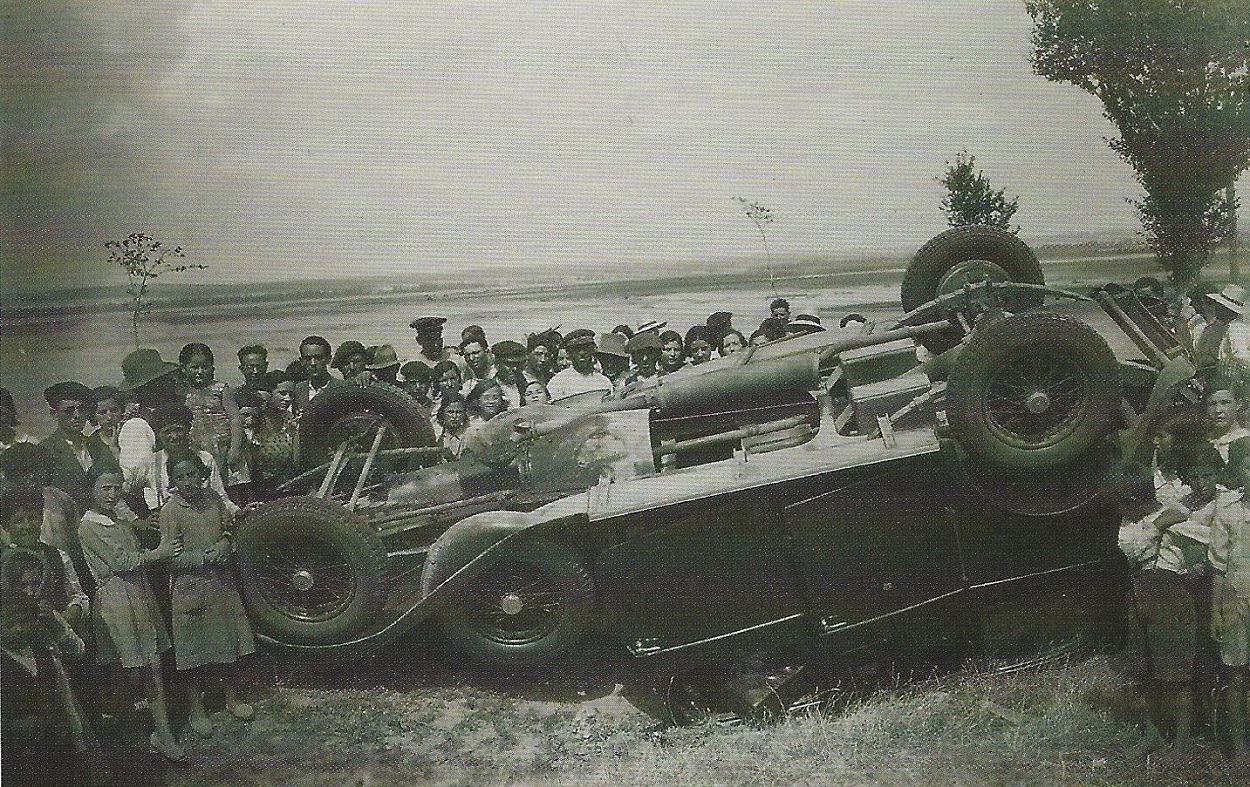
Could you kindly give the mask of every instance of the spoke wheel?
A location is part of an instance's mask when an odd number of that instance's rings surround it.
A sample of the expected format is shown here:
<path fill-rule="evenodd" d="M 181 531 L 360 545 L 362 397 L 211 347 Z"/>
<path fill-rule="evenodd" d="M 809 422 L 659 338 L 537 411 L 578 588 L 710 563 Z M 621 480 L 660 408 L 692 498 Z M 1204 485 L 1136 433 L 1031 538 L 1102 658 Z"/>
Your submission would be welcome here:
<path fill-rule="evenodd" d="M 367 450 L 379 426 L 387 427 L 381 448 L 416 447 L 433 445 L 435 441 L 432 426 L 415 401 L 402 390 L 383 383 L 366 385 L 344 384 L 327 388 L 310 402 L 300 421 L 300 464 L 305 470 L 327 461 L 345 440 L 355 439 L 361 450 Z"/>
<path fill-rule="evenodd" d="M 289 498 L 268 503 L 243 519 L 237 542 L 243 600 L 258 630 L 276 640 L 296 644 L 327 644 L 347 640 L 372 622 L 386 599 L 384 576 L 386 553 L 373 526 L 335 502 L 314 498 Z"/>
<path fill-rule="evenodd" d="M 995 466 L 1017 469 L 1038 470 L 1063 466 L 1079 458 L 1106 437 L 1118 417 L 1120 386 L 1118 365 L 1107 343 L 1090 327 L 1073 318 L 1036 311 L 992 320 L 979 327 L 963 348 L 950 373 L 948 388 L 948 414 L 954 432 L 967 451 Z"/>
<path fill-rule="evenodd" d="M 441 624 L 455 646 L 478 661 L 516 666 L 530 666 L 552 660 L 564 654 L 582 639 L 590 626 L 594 605 L 593 582 L 577 556 L 561 545 L 543 541 L 535 541 L 518 546 L 485 565 L 471 568 L 472 573 L 455 592 L 440 613 Z"/>

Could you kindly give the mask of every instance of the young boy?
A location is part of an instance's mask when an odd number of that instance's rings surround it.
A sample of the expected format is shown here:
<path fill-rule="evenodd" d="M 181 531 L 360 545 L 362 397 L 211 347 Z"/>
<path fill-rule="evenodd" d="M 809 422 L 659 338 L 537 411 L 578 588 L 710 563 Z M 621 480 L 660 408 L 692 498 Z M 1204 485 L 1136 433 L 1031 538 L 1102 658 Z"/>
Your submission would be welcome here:
<path fill-rule="evenodd" d="M 1212 620 L 1212 632 L 1217 642 L 1226 680 L 1224 708 L 1234 761 L 1242 768 L 1250 767 L 1250 747 L 1247 740 L 1247 698 L 1250 655 L 1250 497 L 1244 493 L 1250 480 L 1250 438 L 1241 438 L 1229 446 L 1229 483 L 1237 484 L 1242 493 L 1223 505 L 1223 498 L 1216 503 L 1211 518 L 1211 540 L 1208 555 L 1214 577 Z"/>
<path fill-rule="evenodd" d="M 1190 493 L 1165 505 L 1148 498 L 1137 512 L 1125 508 L 1125 523 L 1120 532 L 1121 549 L 1139 568 L 1133 579 L 1133 601 L 1144 644 L 1148 683 L 1147 695 L 1151 734 L 1160 739 L 1169 731 L 1176 746 L 1183 749 L 1191 735 L 1195 714 L 1194 681 L 1201 635 L 1199 622 L 1205 619 L 1205 567 L 1210 528 L 1204 521 L 1206 508 L 1213 507 L 1223 463 L 1216 449 L 1203 439 L 1171 448 L 1179 474 Z"/>

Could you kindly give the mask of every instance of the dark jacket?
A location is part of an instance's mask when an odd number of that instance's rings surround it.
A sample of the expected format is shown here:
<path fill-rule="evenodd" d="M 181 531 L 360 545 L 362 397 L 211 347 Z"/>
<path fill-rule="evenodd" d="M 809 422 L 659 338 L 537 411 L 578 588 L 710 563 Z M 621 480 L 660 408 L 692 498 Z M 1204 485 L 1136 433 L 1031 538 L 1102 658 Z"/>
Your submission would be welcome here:
<path fill-rule="evenodd" d="M 91 471 L 84 469 L 80 463 L 75 449 L 58 430 L 39 444 L 49 452 L 52 471 L 48 485 L 58 487 L 73 498 L 81 510 L 85 510 L 92 505 L 91 473 L 105 467 L 114 472 L 121 472 L 120 464 L 106 443 L 94 434 L 83 438 L 91 460 Z"/>

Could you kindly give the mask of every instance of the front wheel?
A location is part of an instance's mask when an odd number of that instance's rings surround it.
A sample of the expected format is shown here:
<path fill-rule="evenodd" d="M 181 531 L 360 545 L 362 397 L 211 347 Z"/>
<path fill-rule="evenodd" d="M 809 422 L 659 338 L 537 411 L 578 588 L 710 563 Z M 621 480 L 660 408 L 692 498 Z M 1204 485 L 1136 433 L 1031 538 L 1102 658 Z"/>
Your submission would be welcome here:
<path fill-rule="evenodd" d="M 458 588 L 439 614 L 440 625 L 456 648 L 477 661 L 494 664 L 526 667 L 554 660 L 567 652 L 585 636 L 591 624 L 594 605 L 594 591 L 592 579 L 578 557 L 561 544 L 545 541 L 531 541 L 499 555 Z"/>
<path fill-rule="evenodd" d="M 339 504 L 316 498 L 288 498 L 266 504 L 243 519 L 237 539 L 241 594 L 257 630 L 279 641 L 294 644 L 331 644 L 346 641 L 364 630 L 375 619 L 387 596 L 385 583 L 386 551 L 377 533 L 368 522 Z"/>

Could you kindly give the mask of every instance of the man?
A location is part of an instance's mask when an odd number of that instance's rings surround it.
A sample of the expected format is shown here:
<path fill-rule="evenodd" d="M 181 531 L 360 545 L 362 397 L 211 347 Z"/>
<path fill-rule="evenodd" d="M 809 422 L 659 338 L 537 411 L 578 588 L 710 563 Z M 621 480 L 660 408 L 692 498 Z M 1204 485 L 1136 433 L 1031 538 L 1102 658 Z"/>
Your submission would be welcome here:
<path fill-rule="evenodd" d="M 527 381 L 524 371 L 529 355 L 525 347 L 519 343 L 511 340 L 505 340 L 492 345 L 491 352 L 495 359 L 497 371 L 496 378 L 512 407 L 521 405 L 525 385 Z"/>
<path fill-rule="evenodd" d="M 613 386 L 610 380 L 595 369 L 596 342 L 594 331 L 587 329 L 575 329 L 564 338 L 564 348 L 568 354 L 572 365 L 554 375 L 547 386 L 553 401 L 588 391 L 597 391 L 610 392 Z"/>
<path fill-rule="evenodd" d="M 171 402 L 182 402 L 183 398 L 178 382 L 179 364 L 164 361 L 157 350 L 150 348 L 141 348 L 127 355 L 121 363 L 124 380 L 120 388 L 134 397 L 139 409 L 137 414 L 123 422 L 118 436 L 119 450 L 118 460 L 122 470 L 127 503 L 138 513 L 146 515 L 141 490 L 149 479 L 156 442 L 156 435 L 149 422 L 153 408 Z"/>
<path fill-rule="evenodd" d="M 481 380 L 495 378 L 498 372 L 494 359 L 483 337 L 473 334 L 460 345 L 461 354 L 465 361 L 472 379 Z"/>
<path fill-rule="evenodd" d="M 413 320 L 410 325 L 416 332 L 416 341 L 421 349 L 419 354 L 414 359 L 432 368 L 441 361 L 453 360 L 457 353 L 455 349 L 444 347 L 443 328 L 446 318 L 437 316 L 424 316 Z"/>
<path fill-rule="evenodd" d="M 270 391 L 265 388 L 267 384 L 265 375 L 268 371 L 268 364 L 267 349 L 260 345 L 248 345 L 239 349 L 237 355 L 239 362 L 239 368 L 244 380 L 243 385 L 235 390 L 236 394 L 244 390 L 251 390 L 267 401 Z"/>
<path fill-rule="evenodd" d="M 400 368 L 400 361 L 393 346 L 388 344 L 368 347 L 369 361 L 367 369 L 372 378 L 393 386 L 398 386 L 398 375 Z"/>
<path fill-rule="evenodd" d="M 353 340 L 349 340 L 340 344 L 333 357 L 331 367 L 339 371 L 344 381 L 354 381 L 367 371 L 369 360 L 368 352 L 361 342 Z"/>
<path fill-rule="evenodd" d="M 92 503 L 91 482 L 93 468 L 97 474 L 105 469 L 120 471 L 118 460 L 105 442 L 99 436 L 83 434 L 89 419 L 94 414 L 96 401 L 92 390 L 81 383 L 68 381 L 49 386 L 44 393 L 57 428 L 39 444 L 48 452 L 51 463 L 51 472 L 48 484 L 59 488 L 71 496 L 82 510 L 86 510 Z"/>
<path fill-rule="evenodd" d="M 780 321 L 784 324 L 790 321 L 791 314 L 790 305 L 787 299 L 783 298 L 775 298 L 770 305 L 770 316 L 775 319 Z"/>
<path fill-rule="evenodd" d="M 617 389 L 629 371 L 629 355 L 626 349 L 627 339 L 621 334 L 613 332 L 600 335 L 596 356 L 601 373 L 612 382 L 613 390 Z"/>
<path fill-rule="evenodd" d="M 556 372 L 555 361 L 558 350 L 563 340 L 559 333 L 552 329 L 538 333 L 530 334 L 527 340 L 527 348 L 529 356 L 525 370 L 526 375 L 531 379 L 538 380 L 546 385 Z"/>
<path fill-rule="evenodd" d="M 325 338 L 315 335 L 304 338 L 300 345 L 300 359 L 308 378 L 297 383 L 294 392 L 294 409 L 297 414 L 303 413 L 312 399 L 328 387 L 344 384 L 330 375 L 329 366 L 332 355 L 330 344 Z"/>
<path fill-rule="evenodd" d="M 622 380 L 620 388 L 621 393 L 627 393 L 637 388 L 639 383 L 655 378 L 659 376 L 659 365 L 663 348 L 656 331 L 639 331 L 626 345 L 625 349 L 630 354 L 634 367 Z"/>
<path fill-rule="evenodd" d="M 817 316 L 808 314 L 800 314 L 791 321 L 786 327 L 787 334 L 792 335 L 805 335 L 813 333 L 821 332 L 826 330 Z"/>

